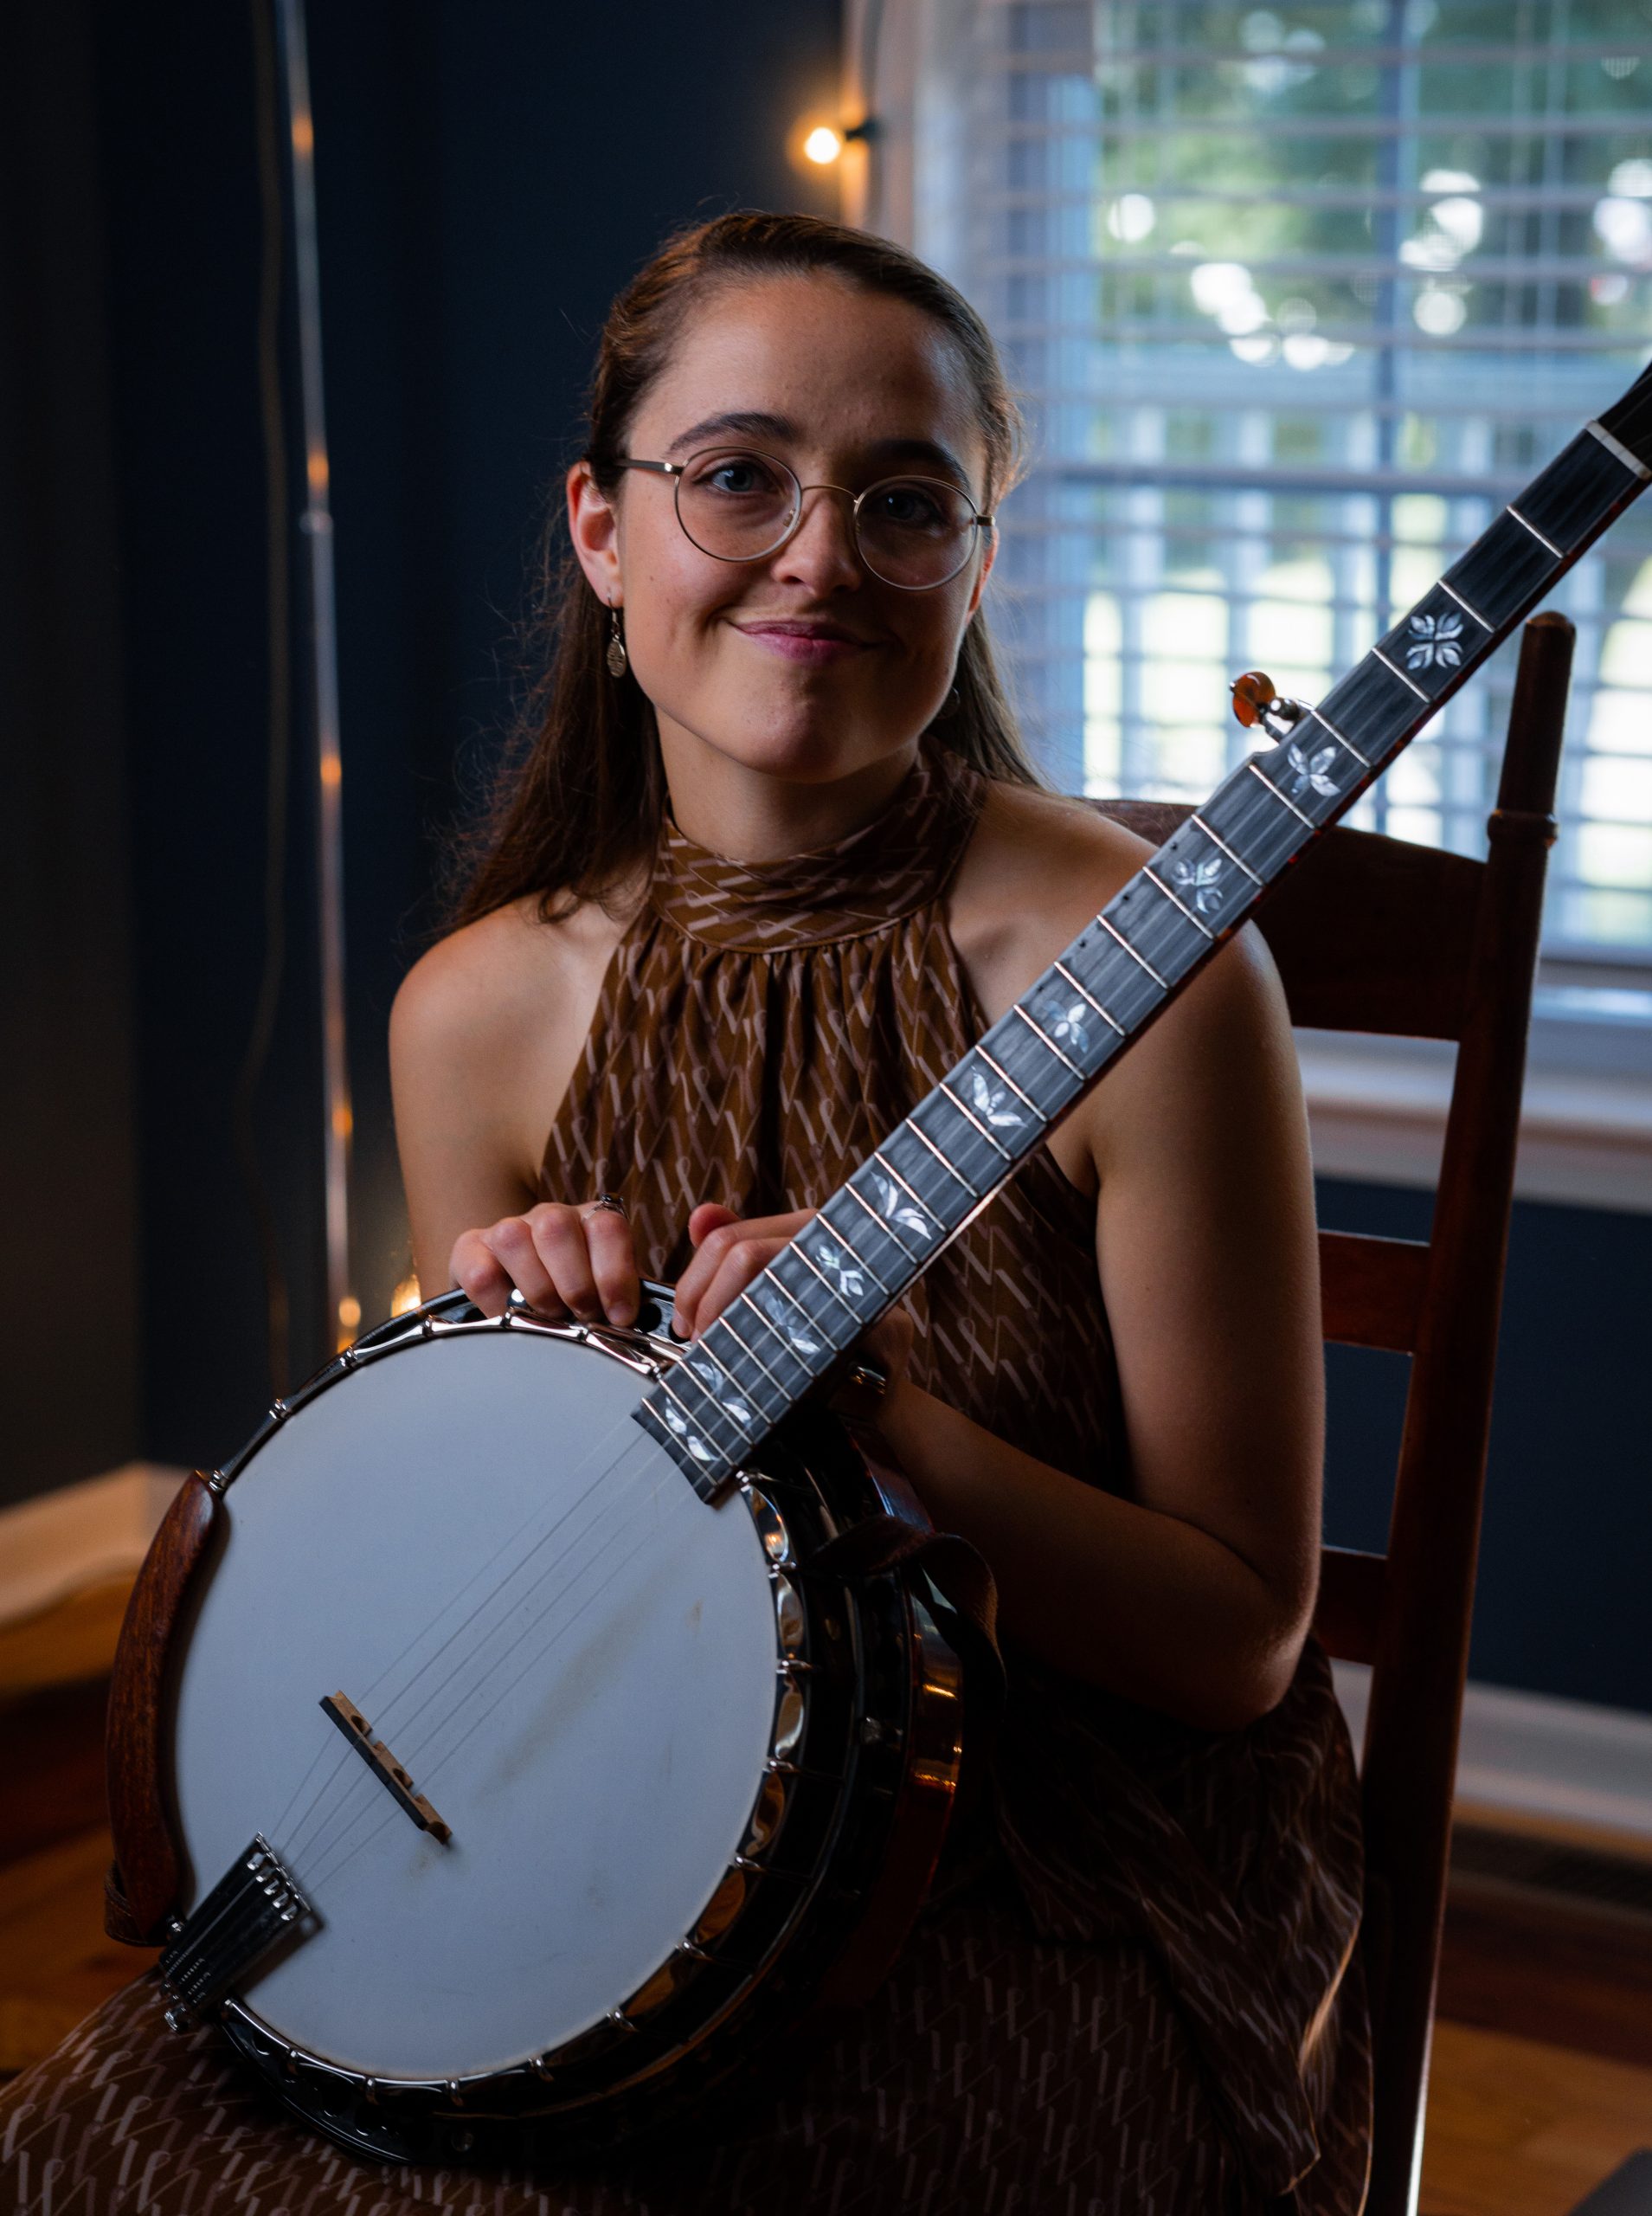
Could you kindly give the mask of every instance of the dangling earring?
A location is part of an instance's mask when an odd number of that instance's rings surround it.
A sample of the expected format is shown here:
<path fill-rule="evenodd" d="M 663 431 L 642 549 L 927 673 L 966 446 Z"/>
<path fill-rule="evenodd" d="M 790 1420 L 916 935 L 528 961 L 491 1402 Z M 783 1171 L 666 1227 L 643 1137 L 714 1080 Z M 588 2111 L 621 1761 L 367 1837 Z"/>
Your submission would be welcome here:
<path fill-rule="evenodd" d="M 961 696 L 959 688 L 955 685 L 948 692 L 944 702 L 932 720 L 938 722 L 950 718 L 960 706 Z"/>
<path fill-rule="evenodd" d="M 609 672 L 616 680 L 624 677 L 628 667 L 628 657 L 620 627 L 620 617 L 618 604 L 610 604 L 610 632 L 606 649 L 606 662 Z"/>

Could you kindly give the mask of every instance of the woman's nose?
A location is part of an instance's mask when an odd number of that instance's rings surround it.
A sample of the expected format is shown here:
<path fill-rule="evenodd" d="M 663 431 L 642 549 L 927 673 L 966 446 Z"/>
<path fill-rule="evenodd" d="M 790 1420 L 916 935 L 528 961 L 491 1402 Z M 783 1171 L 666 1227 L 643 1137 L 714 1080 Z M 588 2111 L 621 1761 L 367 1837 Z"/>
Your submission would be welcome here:
<path fill-rule="evenodd" d="M 777 576 L 797 579 L 813 589 L 859 583 L 865 573 L 854 535 L 852 494 L 830 484 L 803 487 L 800 520 L 793 535 L 775 557 Z"/>

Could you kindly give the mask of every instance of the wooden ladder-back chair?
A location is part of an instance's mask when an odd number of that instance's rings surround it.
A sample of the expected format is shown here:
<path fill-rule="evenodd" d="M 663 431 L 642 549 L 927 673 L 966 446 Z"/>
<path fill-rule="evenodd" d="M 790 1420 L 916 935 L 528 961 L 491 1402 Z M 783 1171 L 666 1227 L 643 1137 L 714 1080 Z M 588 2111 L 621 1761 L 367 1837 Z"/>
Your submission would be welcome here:
<path fill-rule="evenodd" d="M 1573 636 L 1571 622 L 1550 612 L 1526 624 L 1499 793 L 1485 862 L 1342 828 L 1330 831 L 1282 882 L 1257 919 L 1282 975 L 1294 1023 L 1321 1028 L 1455 1040 L 1459 1047 L 1430 1242 L 1320 1233 L 1326 1338 L 1411 1356 L 1411 1369 L 1386 1556 L 1326 1549 L 1315 1627 L 1333 1656 L 1372 1665 L 1361 1771 L 1367 1878 L 1364 1936 L 1375 2038 L 1375 2146 L 1367 2216 L 1411 2216 L 1416 2209 L 1460 1715 L 1465 1677 L 1526 1046 Z M 1102 811 L 1159 845 L 1191 811 L 1152 802 L 1103 802 Z"/>

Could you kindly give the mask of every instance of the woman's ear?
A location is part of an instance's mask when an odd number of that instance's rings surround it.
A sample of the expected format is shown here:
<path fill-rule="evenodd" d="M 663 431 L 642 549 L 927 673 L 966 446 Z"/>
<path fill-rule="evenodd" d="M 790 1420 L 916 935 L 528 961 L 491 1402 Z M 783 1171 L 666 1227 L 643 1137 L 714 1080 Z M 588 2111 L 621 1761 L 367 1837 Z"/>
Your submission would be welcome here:
<path fill-rule="evenodd" d="M 975 579 L 965 619 L 965 628 L 973 619 L 980 605 L 986 583 L 995 560 L 998 541 L 998 532 L 995 525 L 986 533 L 986 547 L 978 574 Z"/>
<path fill-rule="evenodd" d="M 565 480 L 570 540 L 582 570 L 600 600 L 610 607 L 622 604 L 617 509 L 595 482 L 588 462 L 582 460 L 571 467 Z"/>

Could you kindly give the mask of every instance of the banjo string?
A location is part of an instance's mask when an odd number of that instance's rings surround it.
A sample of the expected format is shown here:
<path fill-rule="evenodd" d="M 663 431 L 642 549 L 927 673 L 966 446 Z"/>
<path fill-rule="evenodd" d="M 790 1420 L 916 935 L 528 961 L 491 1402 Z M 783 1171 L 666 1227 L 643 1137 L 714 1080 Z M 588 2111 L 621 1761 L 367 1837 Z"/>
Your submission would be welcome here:
<path fill-rule="evenodd" d="M 507 1685 L 502 1687 L 482 1715 L 468 1721 L 454 1743 L 439 1755 L 425 1775 L 432 1785 L 463 1745 L 469 1733 L 503 1702 L 527 1672 L 537 1665 L 584 1612 L 595 1602 L 647 1543 L 646 1535 L 640 1538 L 570 1616 L 566 1618 L 550 1639 L 530 1656 Z M 354 1820 L 344 1833 L 334 1835 L 333 1850 L 343 1847 L 343 1854 L 318 1870 L 312 1882 L 318 1890 L 331 1883 L 385 1828 L 395 1811 L 387 1811 L 374 1827 L 353 1845 L 347 1844 L 349 1830 L 354 1827 Z M 648 1502 L 656 1498 L 676 1472 L 670 1472 L 658 1479 Z"/>
<path fill-rule="evenodd" d="M 505 1627 L 502 1622 L 493 1625 L 449 1672 L 441 1685 L 430 1695 L 415 1723 L 426 1725 L 415 1738 L 403 1732 L 397 1753 L 404 1766 L 418 1771 L 421 1784 L 427 1774 L 423 1761 L 427 1749 L 452 1720 L 474 1699 L 527 1640 L 534 1637 L 556 1612 L 560 1603 L 583 1583 L 627 1525 L 636 1508 L 634 1478 L 613 1505 L 617 1512 L 607 1519 L 609 1528 L 570 1569 L 568 1550 L 560 1556 L 556 1569 L 569 1569 L 569 1574 L 530 1620 L 520 1625 L 509 1644 L 486 1661 L 482 1669 L 440 1717 L 427 1723 L 431 1710 L 477 1660 L 481 1659 L 490 1641 Z M 321 1838 L 312 1841 L 311 1852 L 324 1855 L 353 1826 L 361 1811 L 340 1805 L 325 1824 Z M 556 1572 L 546 1569 L 514 1606 L 520 1607 L 543 1590 Z M 593 1518 L 573 1541 L 575 1548 L 594 1536 L 602 1518 Z M 644 1511 L 657 1498 L 665 1481 L 662 1478 L 642 1506 Z M 350 1796 L 359 1803 L 360 1794 Z"/>
<path fill-rule="evenodd" d="M 396 1715 L 418 1684 L 469 1627 L 510 1588 L 538 1554 L 595 1495 L 633 1447 L 648 1445 L 646 1436 L 633 1429 L 629 1439 L 596 1472 L 571 1502 L 457 1626 L 380 1710 L 373 1722 L 386 1733 L 404 1730 Z M 440 1623 L 444 1614 L 450 1612 L 535 1521 L 530 1515 L 470 1580 L 457 1597 L 413 1635 L 401 1652 L 372 1683 L 370 1697 Z M 296 1822 L 290 1846 L 295 1852 L 325 1804 L 348 1757 L 348 1749 L 342 1748 L 331 1772 Z M 472 1662 L 501 1627 L 498 1621 L 485 1630 L 425 1698 L 426 1711 Z M 567 1562 L 565 1549 L 511 1603 L 512 1608 L 526 1603 Z M 593 1460 L 631 1423 L 628 1414 L 601 1437 L 589 1453 Z M 399 1758 L 409 1767 L 421 1749 L 408 1740 L 399 1751 Z M 594 1519 L 573 1536 L 574 1546 L 590 1535 L 598 1519 Z M 621 1502 L 602 1502 L 599 1509 L 620 1508 Z M 537 1618 L 522 1635 L 529 1636 L 543 1618 Z M 344 1800 L 361 1798 L 359 1793 L 347 1793 Z M 345 1807 L 340 1803 L 332 1813 L 342 1816 Z M 313 1776 L 318 1756 L 305 1776 Z M 302 1779 L 293 1799 L 305 1789 Z M 427 1733 L 419 1744 L 427 1743 Z"/>
<path fill-rule="evenodd" d="M 412 1634 L 402 1650 L 386 1664 L 360 1697 L 371 1706 L 376 1694 L 396 1670 L 441 1623 L 445 1616 L 460 1607 L 477 1584 L 513 1549 L 544 1511 L 536 1508 L 509 1534 L 449 1601 Z M 423 1666 L 430 1666 L 474 1617 L 504 1590 L 530 1556 L 516 1557 L 511 1570 L 483 1598 Z M 284 1829 L 294 1807 L 328 1753 L 328 1743 L 323 1743 L 291 1794 L 273 1835 L 279 1835 Z M 344 1767 L 346 1751 L 340 1750 L 318 1793 L 297 1820 L 300 1833 Z M 418 1679 L 417 1672 L 381 1712 L 380 1720 L 389 1729 L 395 1709 Z M 594 1458 L 612 1440 L 620 1427 L 616 1425 L 600 1438 L 590 1452 Z M 563 1511 L 563 1519 L 577 1511 L 590 1486 Z M 591 1483 L 597 1485 L 614 1466 L 612 1461 Z M 558 1525 L 554 1523 L 542 1538 L 552 1537 Z"/>

